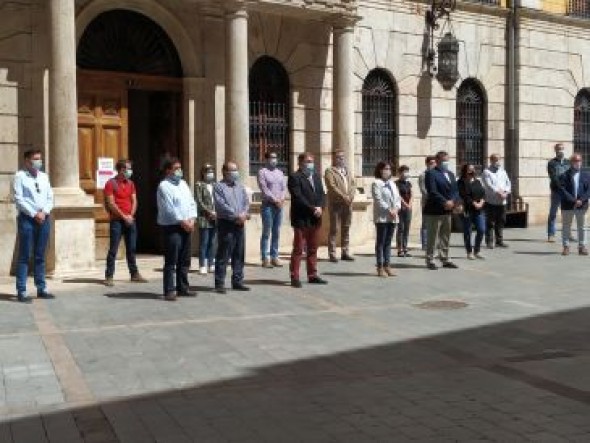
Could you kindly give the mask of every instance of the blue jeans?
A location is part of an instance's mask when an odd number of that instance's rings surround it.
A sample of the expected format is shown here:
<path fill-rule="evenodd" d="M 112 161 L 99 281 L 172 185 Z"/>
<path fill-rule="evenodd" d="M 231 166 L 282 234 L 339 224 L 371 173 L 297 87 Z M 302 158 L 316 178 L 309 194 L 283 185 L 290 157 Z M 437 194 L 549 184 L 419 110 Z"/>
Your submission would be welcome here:
<path fill-rule="evenodd" d="M 463 223 L 464 243 L 467 253 L 480 253 L 481 245 L 485 232 L 486 226 L 485 216 L 483 211 L 468 214 L 463 216 Z M 472 227 L 475 226 L 476 230 L 475 245 L 472 244 Z"/>
<path fill-rule="evenodd" d="M 375 244 L 376 266 L 379 267 L 384 267 L 389 266 L 391 255 L 391 245 L 396 225 L 395 223 L 376 223 L 376 240 Z"/>
<path fill-rule="evenodd" d="M 261 255 L 262 260 L 267 259 L 269 254 L 269 239 L 271 240 L 270 245 L 270 259 L 278 259 L 279 247 L 280 229 L 282 221 L 282 210 L 283 209 L 271 204 L 263 203 L 261 210 L 261 215 L 263 227 L 260 243 Z"/>
<path fill-rule="evenodd" d="M 49 215 L 42 224 L 39 224 L 31 217 L 22 213 L 18 217 L 18 235 L 19 243 L 18 258 L 16 272 L 16 289 L 18 294 L 25 294 L 28 274 L 28 268 L 31 249 L 33 250 L 34 258 L 34 282 L 38 293 L 43 293 L 46 291 L 45 268 L 45 255 L 49 237 L 51 224 Z"/>
<path fill-rule="evenodd" d="M 205 262 L 207 261 L 207 265 L 211 267 L 214 263 L 215 253 L 216 229 L 217 228 L 214 227 L 210 228 L 200 228 L 199 231 L 200 236 L 199 255 L 199 266 L 202 267 L 206 266 Z"/>
<path fill-rule="evenodd" d="M 136 261 L 137 228 L 135 222 L 128 226 L 123 220 L 110 220 L 110 243 L 109 250 L 107 255 L 105 277 L 111 279 L 114 275 L 116 258 L 122 236 L 124 239 L 126 250 L 126 257 L 129 271 L 132 276 L 138 273 L 138 269 Z"/>
<path fill-rule="evenodd" d="M 558 191 L 554 190 L 551 190 L 550 203 L 550 208 L 548 218 L 548 236 L 556 236 L 556 223 L 557 213 L 560 206 L 561 201 L 561 197 Z"/>
<path fill-rule="evenodd" d="M 170 226 L 163 226 L 164 265 L 163 276 L 163 290 L 165 295 L 176 291 L 179 294 L 186 293 L 189 289 L 188 273 L 191 263 L 191 234 L 187 232 L 178 225 L 172 225 Z"/>
<path fill-rule="evenodd" d="M 231 281 L 233 286 L 242 284 L 244 278 L 245 232 L 245 227 L 236 225 L 233 221 L 222 220 L 218 220 L 218 245 L 215 266 L 215 288 L 224 288 L 227 269 L 228 260 L 231 259 L 232 275 Z"/>

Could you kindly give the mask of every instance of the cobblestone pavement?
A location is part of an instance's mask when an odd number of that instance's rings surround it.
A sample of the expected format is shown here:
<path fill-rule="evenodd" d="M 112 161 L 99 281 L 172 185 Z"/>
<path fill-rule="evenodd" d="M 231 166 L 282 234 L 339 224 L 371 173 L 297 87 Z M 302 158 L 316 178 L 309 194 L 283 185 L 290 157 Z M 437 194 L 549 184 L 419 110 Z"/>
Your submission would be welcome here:
<path fill-rule="evenodd" d="M 410 258 L 394 260 L 400 276 L 389 279 L 375 278 L 370 248 L 353 263 L 320 263 L 320 270 L 330 285 L 293 290 L 287 284 L 287 269 L 264 270 L 254 265 L 247 268 L 247 283 L 253 287 L 252 293 L 220 296 L 211 292 L 212 278 L 191 274 L 191 282 L 200 295 L 173 303 L 160 299 L 159 260 L 142 260 L 143 271 L 155 280 L 141 286 L 125 282 L 125 268 L 119 265 L 117 286 L 108 289 L 98 284 L 100 273 L 52 283 L 58 299 L 22 305 L 12 301 L 12 281 L 0 286 L 0 422 L 0 442 L 359 442 L 590 441 L 590 330 L 589 257 L 559 256 L 559 245 L 545 244 L 541 229 L 509 231 L 509 249 L 486 251 L 486 261 L 467 261 L 455 233 L 453 253 L 461 270 L 426 271 L 421 252 Z"/>

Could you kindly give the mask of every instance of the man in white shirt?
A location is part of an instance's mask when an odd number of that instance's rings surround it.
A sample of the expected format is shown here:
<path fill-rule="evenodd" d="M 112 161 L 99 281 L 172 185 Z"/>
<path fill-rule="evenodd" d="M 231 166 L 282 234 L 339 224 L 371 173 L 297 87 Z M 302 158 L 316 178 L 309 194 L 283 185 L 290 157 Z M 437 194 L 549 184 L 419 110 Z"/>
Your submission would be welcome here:
<path fill-rule="evenodd" d="M 183 175 L 180 161 L 175 158 L 164 161 L 163 168 L 165 176 L 159 185 L 157 193 L 158 223 L 162 228 L 164 236 L 164 265 L 163 278 L 164 298 L 168 301 L 174 301 L 179 296 L 196 296 L 194 292 L 189 291 L 188 273 L 191 263 L 191 236 L 194 229 L 197 216 L 197 206 L 187 183 L 182 179 Z"/>
<path fill-rule="evenodd" d="M 508 247 L 503 240 L 503 230 L 506 219 L 506 206 L 507 198 L 511 193 L 511 182 L 504 168 L 500 166 L 499 155 L 493 153 L 490 157 L 490 163 L 489 167 L 485 169 L 482 175 L 483 182 L 486 194 L 485 198 L 486 222 L 486 232 L 485 239 L 487 247 L 492 250 L 495 246 L 504 248 Z"/>
<path fill-rule="evenodd" d="M 28 266 L 31 249 L 34 249 L 34 282 L 37 289 L 37 297 L 48 299 L 55 298 L 47 292 L 45 276 L 45 255 L 50 233 L 50 214 L 53 207 L 53 194 L 47 174 L 41 171 L 43 164 L 41 151 L 37 149 L 25 151 L 24 158 L 24 168 L 15 174 L 13 185 L 13 190 L 16 207 L 18 214 L 18 241 L 19 247 L 16 274 L 16 287 L 18 301 L 27 303 L 31 301 L 26 292 L 26 287 L 28 272 Z"/>

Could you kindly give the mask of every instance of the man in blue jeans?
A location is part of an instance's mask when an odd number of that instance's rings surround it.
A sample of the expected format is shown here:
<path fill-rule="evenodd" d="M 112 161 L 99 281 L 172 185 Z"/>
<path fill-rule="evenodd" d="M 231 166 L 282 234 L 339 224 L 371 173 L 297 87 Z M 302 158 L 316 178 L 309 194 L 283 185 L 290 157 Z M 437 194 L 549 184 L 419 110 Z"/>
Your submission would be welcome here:
<path fill-rule="evenodd" d="M 47 174 L 41 171 L 43 164 L 41 151 L 37 149 L 25 151 L 24 158 L 24 168 L 16 173 L 13 182 L 13 189 L 16 206 L 18 213 L 18 256 L 16 274 L 16 282 L 17 298 L 19 302 L 30 303 L 31 299 L 27 296 L 26 287 L 28 272 L 28 267 L 31 249 L 34 251 L 34 281 L 37 291 L 37 297 L 47 299 L 55 298 L 47 291 L 45 275 L 45 255 L 51 227 L 50 214 L 53 207 L 53 193 Z"/>
<path fill-rule="evenodd" d="M 550 181 L 550 208 L 548 218 L 548 242 L 552 243 L 555 242 L 557 213 L 561 203 L 561 196 L 559 190 L 559 184 L 561 176 L 570 168 L 570 162 L 565 157 L 565 150 L 563 144 L 558 143 L 554 147 L 556 156 L 548 162 L 547 170 Z"/>
<path fill-rule="evenodd" d="M 266 167 L 260 169 L 258 176 L 258 181 L 259 187 L 262 193 L 262 203 L 261 214 L 263 227 L 260 244 L 262 265 L 265 268 L 281 267 L 283 266 L 278 257 L 279 249 L 280 230 L 282 221 L 283 206 L 285 201 L 286 187 L 284 174 L 282 170 L 278 168 L 278 158 L 276 152 L 267 152 L 265 156 L 267 163 Z M 269 252 L 269 239 L 271 240 Z"/>
<path fill-rule="evenodd" d="M 131 179 L 132 173 L 132 166 L 129 160 L 119 160 L 116 165 L 117 175 L 106 183 L 104 191 L 105 205 L 110 217 L 110 245 L 106 261 L 105 285 L 110 287 L 114 286 L 115 263 L 120 243 L 121 237 L 124 237 L 127 262 L 130 274 L 131 281 L 142 283 L 147 281 L 139 274 L 136 262 L 137 227 L 135 220 L 135 215 L 137 208 L 137 202 L 135 185 Z"/>

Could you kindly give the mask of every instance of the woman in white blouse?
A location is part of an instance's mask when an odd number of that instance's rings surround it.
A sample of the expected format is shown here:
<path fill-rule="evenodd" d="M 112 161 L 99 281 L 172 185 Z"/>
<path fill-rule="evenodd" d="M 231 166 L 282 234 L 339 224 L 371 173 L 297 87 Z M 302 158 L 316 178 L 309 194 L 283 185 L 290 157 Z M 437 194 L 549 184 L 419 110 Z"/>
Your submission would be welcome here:
<path fill-rule="evenodd" d="M 388 162 L 383 161 L 378 163 L 375 169 L 375 180 L 372 185 L 372 196 L 374 201 L 373 216 L 376 229 L 376 237 L 375 250 L 377 265 L 377 275 L 380 277 L 395 276 L 395 272 L 390 268 L 391 244 L 393 236 L 398 219 L 398 212 L 401 207 L 401 199 L 396 185 L 392 179 L 392 165 Z"/>

